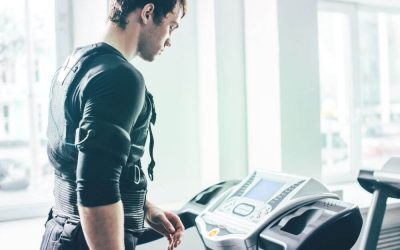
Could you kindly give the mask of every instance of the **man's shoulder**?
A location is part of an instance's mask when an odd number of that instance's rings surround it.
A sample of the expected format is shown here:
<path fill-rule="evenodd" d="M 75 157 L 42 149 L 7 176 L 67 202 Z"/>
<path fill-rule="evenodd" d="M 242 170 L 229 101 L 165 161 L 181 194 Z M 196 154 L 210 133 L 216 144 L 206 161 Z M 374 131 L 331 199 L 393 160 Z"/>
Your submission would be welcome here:
<path fill-rule="evenodd" d="M 143 82 L 144 84 L 144 79 L 140 71 L 136 69 L 133 65 L 114 54 L 103 54 L 95 57 L 90 66 L 88 72 L 90 78 L 95 77 L 95 78 L 100 77 L 107 77 L 119 79 L 129 81 Z"/>
<path fill-rule="evenodd" d="M 70 57 L 72 58 L 79 57 L 80 59 L 75 60 L 81 60 L 89 58 L 85 64 L 80 68 L 81 74 L 85 75 L 86 80 L 91 80 L 92 78 L 105 77 L 123 77 L 127 80 L 132 80 L 142 82 L 144 81 L 143 77 L 139 70 L 137 69 L 125 59 L 121 53 L 114 48 L 109 45 L 105 43 L 94 43 L 86 46 L 78 47 Z"/>
<path fill-rule="evenodd" d="M 96 90 L 101 91 L 123 92 L 123 91 L 143 93 L 144 95 L 145 83 L 142 74 L 132 65 L 130 63 L 114 54 L 100 54 L 94 56 L 91 61 L 86 67 L 86 70 L 80 84 L 79 90 L 89 94 Z"/>

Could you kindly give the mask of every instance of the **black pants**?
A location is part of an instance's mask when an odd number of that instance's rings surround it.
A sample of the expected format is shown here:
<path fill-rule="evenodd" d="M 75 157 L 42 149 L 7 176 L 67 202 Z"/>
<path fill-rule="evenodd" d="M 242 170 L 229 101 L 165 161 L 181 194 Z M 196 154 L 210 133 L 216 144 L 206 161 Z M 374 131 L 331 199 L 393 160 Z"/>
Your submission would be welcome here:
<path fill-rule="evenodd" d="M 40 250 L 89 250 L 85 239 L 83 233 L 82 229 L 79 223 L 75 223 L 68 220 L 67 218 L 58 216 L 52 217 L 50 215 L 45 225 L 45 232 L 43 236 L 41 245 Z M 137 241 L 137 237 L 132 234 L 128 232 L 125 232 L 125 238 L 124 238 L 126 250 L 134 250 L 136 246 Z"/>

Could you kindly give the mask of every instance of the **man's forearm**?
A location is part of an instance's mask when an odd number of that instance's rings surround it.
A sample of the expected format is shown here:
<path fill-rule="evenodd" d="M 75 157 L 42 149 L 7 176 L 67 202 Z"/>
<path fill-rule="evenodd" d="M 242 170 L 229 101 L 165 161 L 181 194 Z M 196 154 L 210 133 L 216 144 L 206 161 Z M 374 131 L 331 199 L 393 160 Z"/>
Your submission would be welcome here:
<path fill-rule="evenodd" d="M 87 207 L 79 206 L 79 212 L 84 235 L 90 249 L 93 250 L 108 250 L 110 249 L 121 250 L 125 249 L 124 244 L 124 224 L 123 207 L 121 201 L 113 204 L 95 207 Z"/>

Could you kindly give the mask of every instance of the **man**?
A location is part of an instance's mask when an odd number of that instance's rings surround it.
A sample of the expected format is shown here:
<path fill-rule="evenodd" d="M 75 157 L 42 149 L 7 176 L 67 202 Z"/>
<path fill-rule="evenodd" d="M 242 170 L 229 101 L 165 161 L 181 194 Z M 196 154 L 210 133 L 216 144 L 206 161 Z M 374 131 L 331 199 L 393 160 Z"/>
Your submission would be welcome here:
<path fill-rule="evenodd" d="M 177 29 L 186 9 L 186 0 L 113 0 L 110 4 L 109 17 L 103 42 L 79 48 L 73 53 L 56 73 L 52 84 L 50 100 L 48 135 L 48 154 L 50 162 L 55 169 L 55 185 L 54 189 L 55 203 L 46 222 L 46 229 L 40 249 L 81 249 L 102 250 L 134 249 L 138 238 L 143 231 L 143 221 L 168 238 L 168 249 L 176 248 L 180 244 L 184 229 L 181 221 L 174 213 L 163 210 L 146 200 L 146 179 L 139 160 L 143 154 L 148 131 L 150 131 L 150 155 L 152 160 L 148 169 L 149 178 L 153 178 L 154 162 L 152 154 L 153 139 L 150 124 L 155 122 L 155 111 L 151 94 L 147 91 L 142 75 L 128 62 L 137 55 L 150 62 L 167 47 L 171 46 L 171 33 Z"/>

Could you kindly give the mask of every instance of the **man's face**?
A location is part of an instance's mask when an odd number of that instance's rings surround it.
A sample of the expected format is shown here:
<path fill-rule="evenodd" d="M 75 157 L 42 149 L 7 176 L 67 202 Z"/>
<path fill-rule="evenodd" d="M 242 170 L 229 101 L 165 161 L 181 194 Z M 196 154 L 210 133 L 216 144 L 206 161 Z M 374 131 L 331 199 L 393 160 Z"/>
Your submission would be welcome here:
<path fill-rule="evenodd" d="M 153 61 L 156 55 L 161 54 L 163 50 L 167 47 L 171 46 L 171 35 L 174 30 L 178 28 L 181 20 L 182 14 L 182 9 L 178 2 L 173 11 L 169 13 L 165 16 L 160 24 L 157 24 L 152 20 L 143 28 L 138 48 L 139 56 L 143 59 L 147 61 Z"/>

